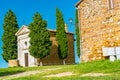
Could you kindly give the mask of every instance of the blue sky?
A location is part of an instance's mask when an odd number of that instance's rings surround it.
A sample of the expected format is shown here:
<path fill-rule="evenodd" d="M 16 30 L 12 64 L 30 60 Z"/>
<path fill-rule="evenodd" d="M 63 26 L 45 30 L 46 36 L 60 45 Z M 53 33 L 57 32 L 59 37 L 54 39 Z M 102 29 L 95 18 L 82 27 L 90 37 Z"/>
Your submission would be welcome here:
<path fill-rule="evenodd" d="M 56 14 L 55 10 L 56 12 L 56 7 L 57 7 L 62 11 L 64 18 L 65 23 L 67 23 L 68 25 L 68 29 L 70 32 L 74 32 L 74 26 L 69 24 L 69 19 L 69 18 L 73 18 L 74 20 L 75 14 L 75 4 L 80 0 L 0 0 L 0 68 L 7 67 L 7 63 L 2 59 L 2 54 L 1 56 L 2 51 L 1 46 L 2 48 L 2 42 L 1 40 L 3 31 L 2 27 L 4 18 L 4 16 L 8 10 L 8 9 L 12 9 L 12 11 L 16 14 L 17 18 L 17 20 L 20 28 L 23 24 L 28 25 L 29 25 L 30 22 L 32 22 L 32 18 L 35 12 L 39 12 L 42 15 L 43 19 L 47 20 L 48 22 L 48 28 L 51 29 L 56 29 L 56 19 L 55 14 Z M 76 61 L 78 61 L 78 58 L 76 58 Z"/>

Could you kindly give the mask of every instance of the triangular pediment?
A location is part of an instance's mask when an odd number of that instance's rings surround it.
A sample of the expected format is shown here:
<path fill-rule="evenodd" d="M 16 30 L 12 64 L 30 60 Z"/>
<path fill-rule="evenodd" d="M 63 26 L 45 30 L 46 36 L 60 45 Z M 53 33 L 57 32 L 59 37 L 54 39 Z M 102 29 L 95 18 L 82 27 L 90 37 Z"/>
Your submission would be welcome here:
<path fill-rule="evenodd" d="M 30 30 L 29 31 L 28 26 L 24 25 L 17 31 L 18 32 L 14 35 L 18 35 L 16 36 L 21 35 L 28 33 Z"/>

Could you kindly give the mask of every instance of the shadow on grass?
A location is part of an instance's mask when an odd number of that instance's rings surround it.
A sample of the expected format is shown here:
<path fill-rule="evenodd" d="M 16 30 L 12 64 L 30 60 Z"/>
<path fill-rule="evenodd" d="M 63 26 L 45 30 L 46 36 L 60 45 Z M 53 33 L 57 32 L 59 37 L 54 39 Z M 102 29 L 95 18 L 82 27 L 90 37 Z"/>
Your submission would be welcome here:
<path fill-rule="evenodd" d="M 4 68 L 0 69 L 0 77 L 11 75 L 19 73 L 25 72 L 26 69 L 25 69 L 21 67 L 11 67 L 13 68 L 10 67 L 8 68 Z"/>
<path fill-rule="evenodd" d="M 0 77 L 11 75 L 24 72 L 26 71 L 19 71 L 15 72 L 17 71 L 14 71 L 10 72 L 0 72 Z"/>
<path fill-rule="evenodd" d="M 26 71 L 16 71 L 18 72 L 14 71 L 10 71 L 12 72 L 0 72 L 0 77 L 11 75 L 24 72 Z"/>

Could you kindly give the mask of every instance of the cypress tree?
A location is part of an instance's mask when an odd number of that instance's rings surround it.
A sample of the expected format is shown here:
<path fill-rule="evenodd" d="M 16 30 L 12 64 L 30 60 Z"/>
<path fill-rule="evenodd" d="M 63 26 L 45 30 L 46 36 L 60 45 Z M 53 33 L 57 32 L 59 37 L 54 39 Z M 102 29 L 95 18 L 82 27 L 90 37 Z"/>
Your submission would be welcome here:
<path fill-rule="evenodd" d="M 51 43 L 50 38 L 50 34 L 49 30 L 47 30 L 46 26 L 47 28 L 47 22 L 46 21 L 42 19 L 41 15 L 37 12 L 33 17 L 33 21 L 29 26 L 30 32 L 29 37 L 31 38 L 30 41 L 30 48 L 29 46 L 30 50 L 30 54 L 36 58 L 37 58 L 38 63 L 38 67 L 39 65 L 42 66 L 42 58 L 46 57 L 48 54 L 49 56 Z"/>
<path fill-rule="evenodd" d="M 78 19 L 78 10 L 76 10 L 76 12 L 75 19 L 76 17 L 75 22 L 75 26 L 76 36 L 76 40 L 77 52 L 77 53 L 80 58 L 80 34 L 79 30 L 79 26 L 78 22 L 79 24 Z"/>
<path fill-rule="evenodd" d="M 63 60 L 63 64 L 65 64 L 65 58 L 67 58 L 68 54 L 68 41 L 67 36 L 65 30 L 65 26 L 63 16 L 61 11 L 57 8 L 56 9 L 56 27 L 57 25 L 56 37 L 58 44 L 58 52 L 59 58 Z"/>
<path fill-rule="evenodd" d="M 13 10 L 8 10 L 8 11 L 5 16 L 4 19 L 3 29 L 4 31 L 2 37 L 3 45 L 2 46 L 3 52 L 2 53 L 3 59 L 7 62 L 9 61 L 7 60 L 16 59 L 17 59 L 17 36 L 16 38 L 15 34 L 18 30 L 18 26 L 17 19 L 15 15 L 12 11 Z"/>

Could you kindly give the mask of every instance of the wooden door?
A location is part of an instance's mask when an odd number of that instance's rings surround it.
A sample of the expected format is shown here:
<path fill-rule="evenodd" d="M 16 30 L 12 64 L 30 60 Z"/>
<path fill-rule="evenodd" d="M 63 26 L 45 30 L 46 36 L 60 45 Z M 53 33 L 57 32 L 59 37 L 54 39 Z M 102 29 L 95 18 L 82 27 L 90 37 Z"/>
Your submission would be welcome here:
<path fill-rule="evenodd" d="M 25 66 L 28 66 L 28 53 L 25 53 Z"/>

